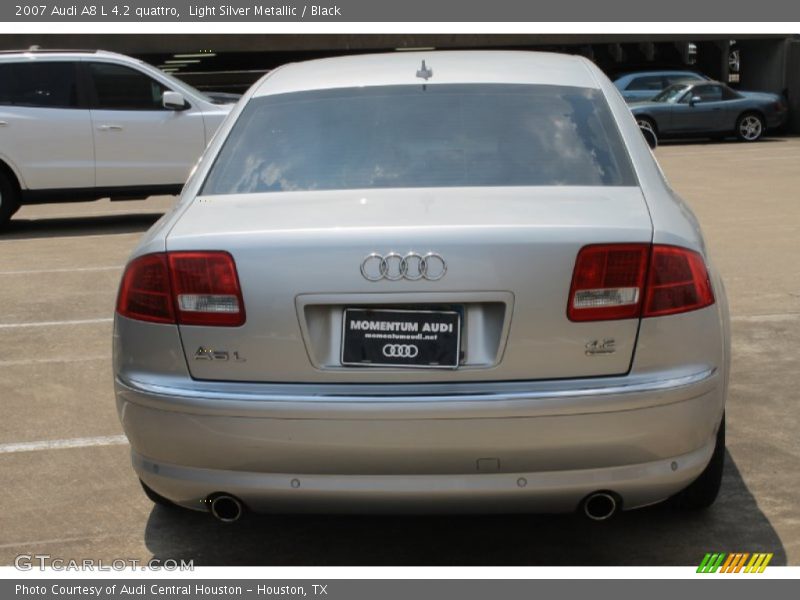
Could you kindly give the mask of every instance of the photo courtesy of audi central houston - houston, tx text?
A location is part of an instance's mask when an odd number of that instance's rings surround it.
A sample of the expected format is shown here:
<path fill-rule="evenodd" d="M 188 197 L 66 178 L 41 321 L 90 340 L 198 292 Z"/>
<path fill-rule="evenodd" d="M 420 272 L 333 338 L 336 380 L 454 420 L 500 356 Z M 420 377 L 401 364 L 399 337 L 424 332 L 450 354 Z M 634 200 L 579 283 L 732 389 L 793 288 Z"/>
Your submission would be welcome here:
<path fill-rule="evenodd" d="M 0 463 L 6 498 L 0 520 L 0 562 L 17 567 L 87 559 L 182 565 L 675 565 L 727 564 L 759 570 L 798 562 L 798 415 L 794 405 L 800 291 L 796 239 L 800 168 L 800 37 L 789 34 L 602 34 L 33 34 L 0 34 Z"/>

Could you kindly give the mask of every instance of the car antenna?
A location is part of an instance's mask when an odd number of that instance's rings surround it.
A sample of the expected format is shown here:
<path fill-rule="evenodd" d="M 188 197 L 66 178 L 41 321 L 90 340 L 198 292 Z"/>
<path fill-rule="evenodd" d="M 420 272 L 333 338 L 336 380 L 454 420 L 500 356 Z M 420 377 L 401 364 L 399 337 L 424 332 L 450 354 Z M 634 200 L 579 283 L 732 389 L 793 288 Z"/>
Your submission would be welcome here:
<path fill-rule="evenodd" d="M 427 67 L 424 59 L 423 58 L 420 69 L 416 73 L 416 77 L 424 79 L 426 81 L 433 76 L 433 70 Z M 426 87 L 423 83 L 423 91 Z"/>

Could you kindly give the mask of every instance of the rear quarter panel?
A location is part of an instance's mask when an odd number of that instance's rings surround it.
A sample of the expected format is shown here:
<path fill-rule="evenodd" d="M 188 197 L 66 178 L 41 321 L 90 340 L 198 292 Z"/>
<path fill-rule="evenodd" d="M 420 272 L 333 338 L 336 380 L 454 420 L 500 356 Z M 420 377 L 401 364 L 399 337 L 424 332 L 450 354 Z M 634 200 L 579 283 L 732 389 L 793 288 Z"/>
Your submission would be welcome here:
<path fill-rule="evenodd" d="M 602 74 L 598 74 L 598 83 L 605 92 L 630 152 L 648 208 L 653 226 L 653 243 L 681 246 L 698 252 L 704 257 L 715 294 L 715 304 L 704 309 L 672 316 L 642 319 L 631 373 L 665 370 L 671 366 L 704 365 L 718 368 L 727 382 L 730 358 L 729 314 L 724 284 L 709 255 L 698 220 L 689 205 L 672 189 L 624 102 L 617 90 Z"/>

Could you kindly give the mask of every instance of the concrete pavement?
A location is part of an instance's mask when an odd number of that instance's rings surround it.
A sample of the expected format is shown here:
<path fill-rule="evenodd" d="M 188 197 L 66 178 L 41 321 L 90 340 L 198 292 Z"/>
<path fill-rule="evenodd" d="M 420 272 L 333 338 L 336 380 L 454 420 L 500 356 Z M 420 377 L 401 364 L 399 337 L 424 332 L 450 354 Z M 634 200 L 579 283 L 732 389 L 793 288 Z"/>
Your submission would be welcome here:
<path fill-rule="evenodd" d="M 398 565 L 696 565 L 706 551 L 774 552 L 773 564 L 800 564 L 800 457 L 798 371 L 800 357 L 800 138 L 778 138 L 750 145 L 733 142 L 663 145 L 656 153 L 669 179 L 698 214 L 713 256 L 726 281 L 733 320 L 733 366 L 728 413 L 728 462 L 721 499 L 709 512 L 689 515 L 661 507 L 635 511 L 600 526 L 572 516 L 386 517 L 271 516 L 253 518 L 247 526 L 221 526 L 205 515 L 153 507 L 142 493 L 131 469 L 114 408 L 110 363 L 111 319 L 121 266 L 140 235 L 173 203 L 171 197 L 121 203 L 100 202 L 23 207 L 0 238 L 0 478 L 4 495 L 0 517 L 0 564 L 11 564 L 17 554 L 43 553 L 66 559 L 193 559 L 195 564 Z M 63 440 L 78 440 L 77 447 L 63 447 Z"/>

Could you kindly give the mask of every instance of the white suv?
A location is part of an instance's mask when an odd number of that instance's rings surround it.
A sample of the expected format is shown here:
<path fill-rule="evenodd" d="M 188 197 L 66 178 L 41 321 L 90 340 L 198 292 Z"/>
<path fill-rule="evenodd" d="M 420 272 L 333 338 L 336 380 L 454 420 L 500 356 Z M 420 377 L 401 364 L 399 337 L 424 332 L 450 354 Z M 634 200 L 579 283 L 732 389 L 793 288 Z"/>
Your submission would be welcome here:
<path fill-rule="evenodd" d="M 122 55 L 100 51 L 37 51 L 0 53 L 0 227 L 4 226 L 21 204 L 56 201 L 140 198 L 158 194 L 175 194 L 179 192 L 190 171 L 232 105 L 220 105 L 190 86 L 141 61 Z"/>

